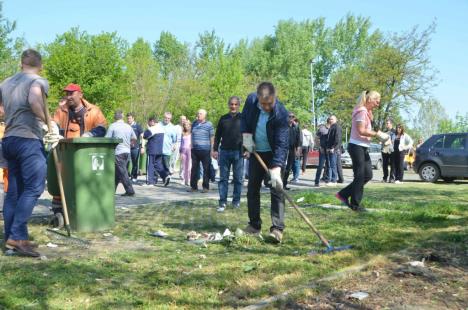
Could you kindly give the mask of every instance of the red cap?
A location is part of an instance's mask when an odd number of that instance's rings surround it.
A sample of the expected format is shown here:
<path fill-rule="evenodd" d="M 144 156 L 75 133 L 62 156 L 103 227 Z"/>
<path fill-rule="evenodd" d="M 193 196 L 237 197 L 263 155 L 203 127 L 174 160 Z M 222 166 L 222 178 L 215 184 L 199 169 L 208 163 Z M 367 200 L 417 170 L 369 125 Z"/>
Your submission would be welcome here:
<path fill-rule="evenodd" d="M 82 92 L 80 85 L 71 83 L 67 85 L 64 89 L 64 91 L 77 91 Z"/>

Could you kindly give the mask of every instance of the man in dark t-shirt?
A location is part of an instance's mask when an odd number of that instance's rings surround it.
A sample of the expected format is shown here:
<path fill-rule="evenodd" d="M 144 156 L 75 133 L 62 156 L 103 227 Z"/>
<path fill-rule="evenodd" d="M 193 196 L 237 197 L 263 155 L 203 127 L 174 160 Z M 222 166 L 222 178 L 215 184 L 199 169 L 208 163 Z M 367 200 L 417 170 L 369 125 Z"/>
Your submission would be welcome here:
<path fill-rule="evenodd" d="M 135 143 L 131 145 L 130 153 L 131 157 L 132 168 L 129 172 L 130 177 L 131 177 L 133 182 L 136 182 L 137 180 L 139 168 L 139 161 L 141 150 L 141 143 L 143 134 L 143 130 L 141 126 L 135 120 L 133 113 L 127 113 L 127 122 L 132 128 L 135 134 L 137 139 Z"/>

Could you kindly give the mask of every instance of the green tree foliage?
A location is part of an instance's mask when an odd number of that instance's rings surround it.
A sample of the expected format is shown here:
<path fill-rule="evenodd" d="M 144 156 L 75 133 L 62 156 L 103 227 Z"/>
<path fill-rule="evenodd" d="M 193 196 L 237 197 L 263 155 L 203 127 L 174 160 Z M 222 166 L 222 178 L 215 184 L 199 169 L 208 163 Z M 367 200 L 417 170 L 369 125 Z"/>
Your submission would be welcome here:
<path fill-rule="evenodd" d="M 129 101 L 126 108 L 136 114 L 142 121 L 146 121 L 149 116 L 161 114 L 165 108 L 163 100 L 164 91 L 163 86 L 163 81 L 160 77 L 160 68 L 159 64 L 154 57 L 150 44 L 139 37 L 128 51 L 125 57 L 126 74 L 128 79 L 129 95 Z"/>
<path fill-rule="evenodd" d="M 115 33 L 104 33 L 97 35 L 91 35 L 74 27 L 69 31 L 59 36 L 51 43 L 43 47 L 46 53 L 45 72 L 51 86 L 51 100 L 58 100 L 63 94 L 62 89 L 69 83 L 76 83 L 81 85 L 86 99 L 91 102 L 98 104 L 106 115 L 110 117 L 117 106 L 121 106 L 127 96 L 124 71 L 124 61 L 123 57 L 126 45 Z"/>
<path fill-rule="evenodd" d="M 424 140 L 439 132 L 440 126 L 446 123 L 449 118 L 444 108 L 438 100 L 432 98 L 427 100 L 422 101 L 420 104 L 419 110 L 417 114 L 413 119 L 413 124 L 412 126 L 414 138 L 421 138 Z"/>
<path fill-rule="evenodd" d="M 429 58 L 427 54 L 431 37 L 436 28 L 434 23 L 426 29 L 420 32 L 415 28 L 409 33 L 391 36 L 375 48 L 364 54 L 362 58 L 336 72 L 331 79 L 332 94 L 327 98 L 327 110 L 340 112 L 345 120 L 345 115 L 350 115 L 360 91 L 373 89 L 379 91 L 382 95 L 380 107 L 374 114 L 376 123 L 382 129 L 386 118 L 399 118 L 401 110 L 406 110 L 413 105 L 417 105 L 425 99 L 430 89 L 436 84 L 434 71 L 430 64 Z"/>
<path fill-rule="evenodd" d="M 464 133 L 468 132 L 468 114 L 467 112 L 464 116 L 458 113 L 457 114 L 454 120 L 448 119 L 443 120 L 439 123 L 438 132 L 441 133 L 459 133 L 464 132 Z"/>
<path fill-rule="evenodd" d="M 345 127 L 349 127 L 352 108 L 361 91 L 369 89 L 378 90 L 382 95 L 381 106 L 375 113 L 377 123 L 382 125 L 385 118 L 401 119 L 401 112 L 417 104 L 423 104 L 435 82 L 435 72 L 431 67 L 427 53 L 435 24 L 421 31 L 415 28 L 406 33 L 385 35 L 378 29 L 373 28 L 369 18 L 348 14 L 334 25 L 327 25 L 324 18 L 310 19 L 302 21 L 286 20 L 278 22 L 273 33 L 250 41 L 243 40 L 229 46 L 213 31 L 202 32 L 193 46 L 178 40 L 175 35 L 165 31 L 161 33 L 157 41 L 151 44 L 140 38 L 130 45 L 118 37 L 116 33 L 103 33 L 95 35 L 74 28 L 58 36 L 52 43 L 41 45 L 45 60 L 45 73 L 51 84 L 51 101 L 57 101 L 62 95 L 62 88 L 70 82 L 79 83 L 83 88 L 86 99 L 100 105 L 106 115 L 110 118 L 116 108 L 135 112 L 141 121 L 154 113 L 158 117 L 165 111 L 171 111 L 177 117 L 183 113 L 193 120 L 197 109 L 204 108 L 209 112 L 209 118 L 214 122 L 227 111 L 226 103 L 229 97 L 235 95 L 245 98 L 263 80 L 270 80 L 277 86 L 279 99 L 286 104 L 287 108 L 295 112 L 303 123 L 311 120 L 312 85 L 311 80 L 311 62 L 317 119 L 322 122 L 330 113 L 336 114 Z M 3 18 L 0 10 L 0 61 L 7 70 L 0 72 L 4 77 L 18 69 L 11 66 L 17 59 L 22 40 L 10 38 L 16 24 Z"/>
<path fill-rule="evenodd" d="M 23 38 L 13 38 L 12 33 L 16 28 L 16 21 L 11 21 L 4 17 L 3 12 L 3 4 L 4 3 L 0 2 L 0 81 L 11 75 L 15 73 L 19 68 L 20 58 L 20 54 L 25 45 Z"/>

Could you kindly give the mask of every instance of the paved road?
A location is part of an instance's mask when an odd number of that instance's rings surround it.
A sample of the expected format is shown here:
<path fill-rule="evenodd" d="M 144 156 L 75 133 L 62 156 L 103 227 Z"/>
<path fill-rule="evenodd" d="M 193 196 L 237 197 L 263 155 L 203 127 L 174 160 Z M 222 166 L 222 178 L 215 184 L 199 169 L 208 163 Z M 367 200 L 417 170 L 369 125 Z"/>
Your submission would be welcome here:
<path fill-rule="evenodd" d="M 212 199 L 217 200 L 218 196 L 217 183 L 210 183 L 211 188 L 210 192 L 205 194 L 201 193 L 187 193 L 188 187 L 181 185 L 181 181 L 177 176 L 167 188 L 161 185 L 153 186 L 147 186 L 135 185 L 134 188 L 137 194 L 133 197 L 121 197 L 120 194 L 124 193 L 123 187 L 120 185 L 117 190 L 116 201 L 116 207 L 119 208 L 150 204 L 155 204 L 173 201 L 187 201 L 197 199 Z M 296 184 L 291 184 L 292 190 L 305 190 L 307 189 L 314 190 L 318 189 L 313 186 L 316 171 L 315 167 L 307 170 L 305 174 L 301 176 L 300 181 Z M 41 216 L 50 214 L 49 208 L 51 204 L 51 196 L 45 191 L 39 201 L 38 205 L 34 210 L 34 215 Z M 345 184 L 351 182 L 353 175 L 352 169 L 344 169 Z M 418 176 L 412 172 L 405 172 L 405 179 L 409 181 L 413 181 L 420 180 Z M 374 177 L 372 182 L 380 182 L 382 175 L 381 171 L 374 170 Z M 246 189 L 246 182 L 244 183 L 243 199 L 245 199 Z M 144 181 L 144 177 L 140 177 L 138 183 L 143 185 Z M 3 190 L 0 193 L 0 201 L 3 201 Z M 265 187 L 262 191 L 269 192 Z M 230 193 L 232 193 L 232 186 L 230 186 Z M 338 184 L 337 188 L 344 186 Z"/>

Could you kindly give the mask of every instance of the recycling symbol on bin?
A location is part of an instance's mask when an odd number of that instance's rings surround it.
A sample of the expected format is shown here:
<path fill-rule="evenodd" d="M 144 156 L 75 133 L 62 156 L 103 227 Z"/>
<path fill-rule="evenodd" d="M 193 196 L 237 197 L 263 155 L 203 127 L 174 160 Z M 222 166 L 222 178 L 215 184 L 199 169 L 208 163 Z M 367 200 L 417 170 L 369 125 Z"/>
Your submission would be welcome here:
<path fill-rule="evenodd" d="M 95 171 L 103 171 L 104 169 L 104 155 L 92 155 L 92 170 Z"/>

